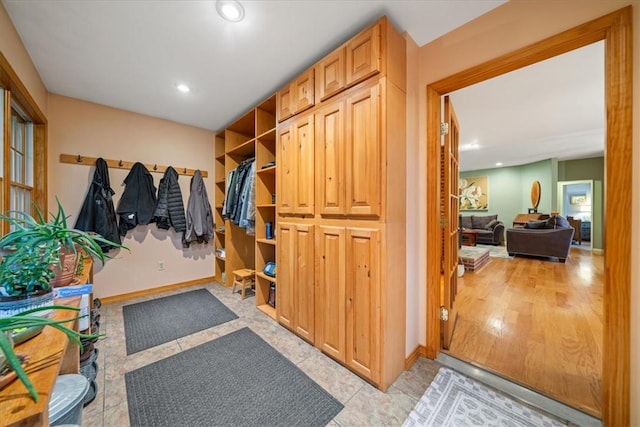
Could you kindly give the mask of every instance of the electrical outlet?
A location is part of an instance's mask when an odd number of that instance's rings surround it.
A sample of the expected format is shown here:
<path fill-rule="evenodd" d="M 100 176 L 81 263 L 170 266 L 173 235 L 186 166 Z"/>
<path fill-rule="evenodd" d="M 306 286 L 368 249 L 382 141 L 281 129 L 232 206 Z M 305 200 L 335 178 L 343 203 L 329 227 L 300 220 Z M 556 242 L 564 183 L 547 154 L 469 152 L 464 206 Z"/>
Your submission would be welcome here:
<path fill-rule="evenodd" d="M 163 261 L 158 261 L 158 270 L 164 270 L 165 268 L 165 262 Z"/>

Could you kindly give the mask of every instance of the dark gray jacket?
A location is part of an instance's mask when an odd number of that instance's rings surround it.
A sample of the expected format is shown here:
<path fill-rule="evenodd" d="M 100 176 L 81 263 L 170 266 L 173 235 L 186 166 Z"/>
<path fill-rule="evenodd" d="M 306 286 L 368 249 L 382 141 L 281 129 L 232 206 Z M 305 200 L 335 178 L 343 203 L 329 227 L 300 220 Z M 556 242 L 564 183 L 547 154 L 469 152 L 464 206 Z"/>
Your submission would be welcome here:
<path fill-rule="evenodd" d="M 183 236 L 183 245 L 187 248 L 192 242 L 207 243 L 213 238 L 214 228 L 214 224 L 211 206 L 209 202 L 207 193 L 200 170 L 197 169 L 191 181 L 191 190 L 186 211 L 186 229 Z"/>
<path fill-rule="evenodd" d="M 157 205 L 154 214 L 155 221 L 159 229 L 168 229 L 172 226 L 177 233 L 186 231 L 186 222 L 185 213 L 182 195 L 178 180 L 179 176 L 173 167 L 169 166 L 166 170 L 163 177 L 160 181 L 158 189 Z"/>

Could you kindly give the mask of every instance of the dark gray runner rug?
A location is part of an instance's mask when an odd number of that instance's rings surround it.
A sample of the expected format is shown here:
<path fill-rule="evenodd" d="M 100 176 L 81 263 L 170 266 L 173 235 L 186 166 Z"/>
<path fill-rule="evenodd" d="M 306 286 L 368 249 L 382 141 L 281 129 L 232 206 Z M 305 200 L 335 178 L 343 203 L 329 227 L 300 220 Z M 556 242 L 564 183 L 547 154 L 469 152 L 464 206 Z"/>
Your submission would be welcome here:
<path fill-rule="evenodd" d="M 247 327 L 125 374 L 129 415 L 131 427 L 144 426 L 190 426 L 324 426 L 343 409 L 343 405 L 312 380 L 296 366 L 252 331 Z"/>
<path fill-rule="evenodd" d="M 128 355 L 153 347 L 238 318 L 236 314 L 229 309 L 206 289 L 196 290 L 130 305 L 123 306 L 124 325 L 126 342 L 126 350 Z"/>

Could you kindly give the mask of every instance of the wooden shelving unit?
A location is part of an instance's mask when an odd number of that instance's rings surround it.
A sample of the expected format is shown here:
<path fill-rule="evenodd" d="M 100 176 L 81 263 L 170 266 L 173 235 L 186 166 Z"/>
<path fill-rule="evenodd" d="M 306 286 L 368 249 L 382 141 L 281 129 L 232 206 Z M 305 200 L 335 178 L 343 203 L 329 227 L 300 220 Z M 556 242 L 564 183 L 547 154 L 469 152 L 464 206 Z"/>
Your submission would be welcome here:
<path fill-rule="evenodd" d="M 222 212 L 225 195 L 226 185 L 225 152 L 225 134 L 224 131 L 215 135 L 215 171 L 214 218 L 215 228 L 214 245 L 216 250 L 215 263 L 215 280 L 224 285 L 223 274 L 226 270 L 226 259 L 219 256 L 216 249 L 225 249 L 225 235 L 224 231 L 226 228 Z"/>
<path fill-rule="evenodd" d="M 276 283 L 276 279 L 262 273 L 262 269 L 266 263 L 276 261 L 276 243 L 275 239 L 276 221 L 275 195 L 276 191 L 276 166 L 267 166 L 276 161 L 276 99 L 275 94 L 257 107 L 256 112 L 256 128 L 258 135 L 256 139 L 256 240 L 255 250 L 256 270 L 256 306 L 266 314 L 275 319 L 276 315 L 276 309 L 268 304 L 269 298 L 269 291 L 271 283 Z M 266 222 L 271 222 L 273 239 L 267 239 L 266 232 Z"/>
<path fill-rule="evenodd" d="M 266 262 L 275 261 L 275 240 L 266 239 L 265 226 L 266 222 L 272 222 L 275 231 L 275 202 L 272 197 L 275 193 L 275 166 L 261 167 L 270 162 L 275 162 L 276 126 L 276 99 L 275 94 L 242 116 L 216 135 L 216 176 L 215 215 L 216 225 L 215 242 L 216 248 L 224 248 L 226 256 L 222 258 L 216 253 L 216 280 L 226 286 L 232 286 L 233 271 L 244 268 L 253 269 L 260 273 Z M 223 218 L 222 213 L 225 198 L 228 173 L 236 168 L 244 161 L 254 156 L 256 160 L 256 204 L 255 235 L 248 235 L 245 229 L 235 225 L 229 220 Z M 275 319 L 275 309 L 268 304 L 270 282 L 275 282 L 259 275 L 256 279 L 256 306 L 264 306 L 262 310 Z M 222 278 L 222 271 L 226 272 L 224 282 Z"/>

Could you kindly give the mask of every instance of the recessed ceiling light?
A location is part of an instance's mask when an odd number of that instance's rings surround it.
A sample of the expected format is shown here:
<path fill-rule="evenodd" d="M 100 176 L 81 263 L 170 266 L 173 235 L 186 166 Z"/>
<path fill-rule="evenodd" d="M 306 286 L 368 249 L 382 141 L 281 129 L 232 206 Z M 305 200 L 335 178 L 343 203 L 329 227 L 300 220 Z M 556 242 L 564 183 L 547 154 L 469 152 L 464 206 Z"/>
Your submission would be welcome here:
<path fill-rule="evenodd" d="M 178 84 L 176 87 L 179 92 L 185 93 L 190 92 L 190 88 L 185 84 Z"/>
<path fill-rule="evenodd" d="M 244 9 L 238 1 L 234 0 L 217 0 L 216 5 L 216 9 L 222 18 L 231 22 L 237 22 L 241 21 L 244 17 Z"/>
<path fill-rule="evenodd" d="M 494 165 L 498 166 L 502 166 L 504 164 L 502 162 L 498 162 Z"/>

